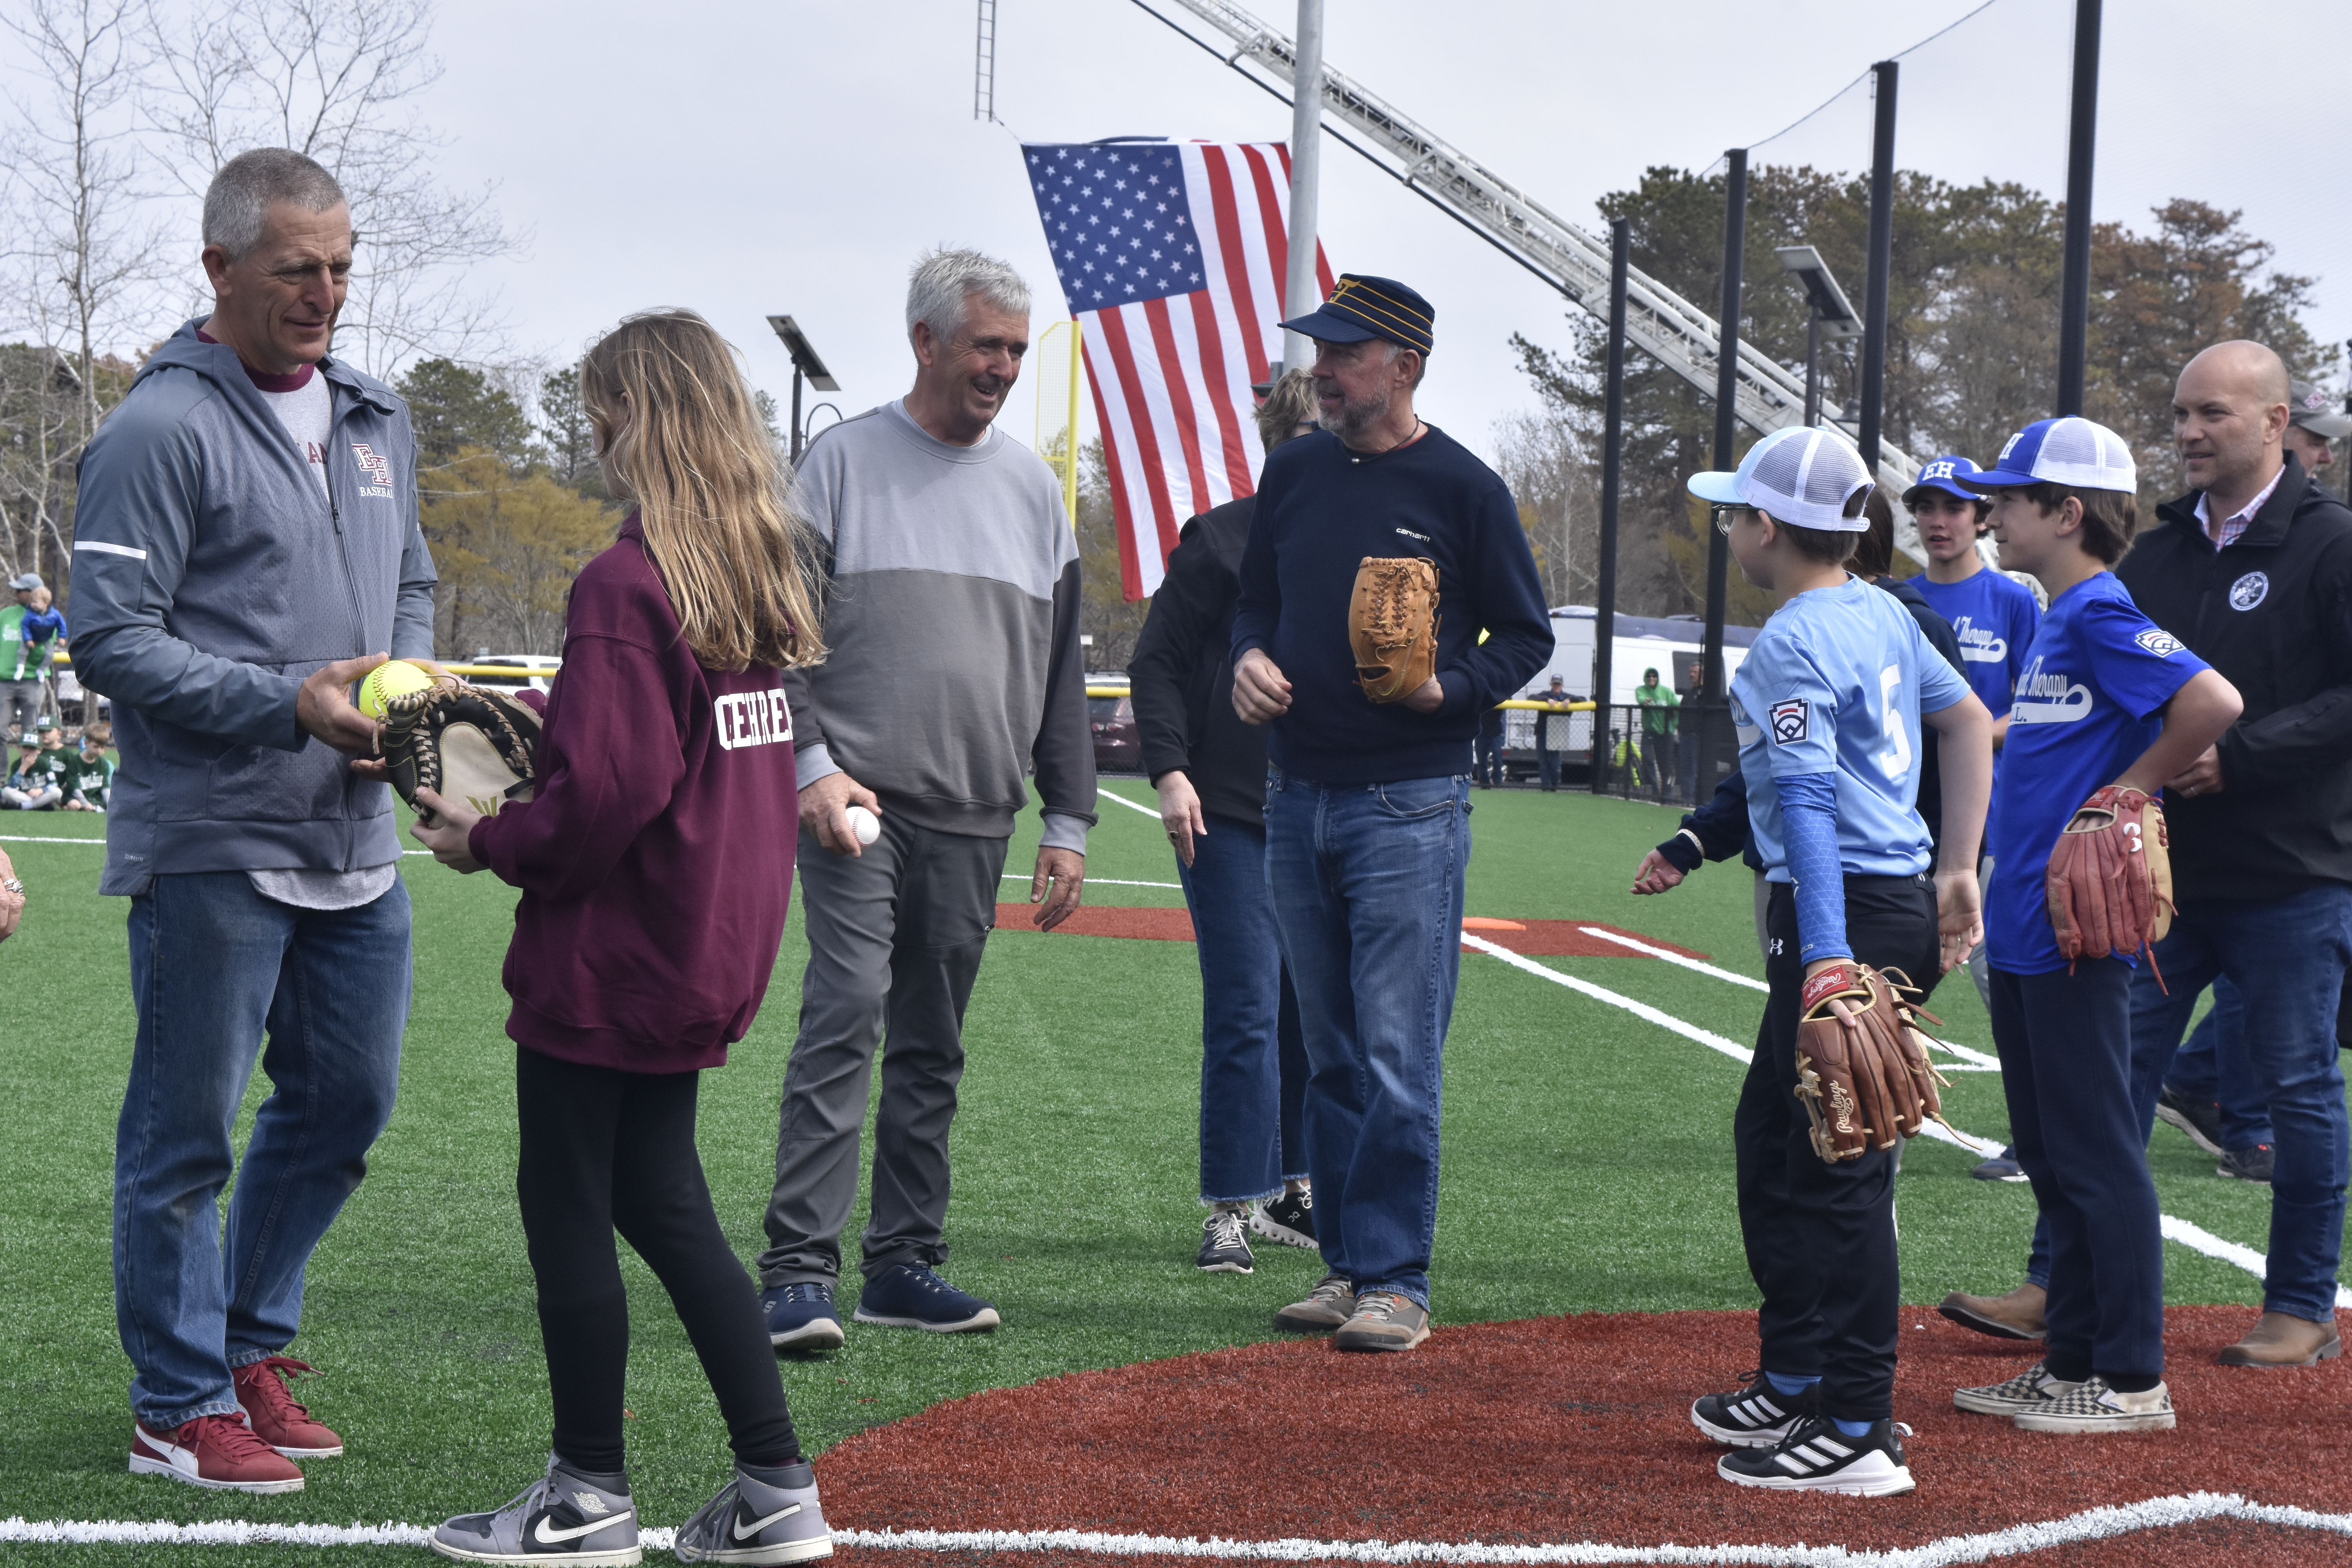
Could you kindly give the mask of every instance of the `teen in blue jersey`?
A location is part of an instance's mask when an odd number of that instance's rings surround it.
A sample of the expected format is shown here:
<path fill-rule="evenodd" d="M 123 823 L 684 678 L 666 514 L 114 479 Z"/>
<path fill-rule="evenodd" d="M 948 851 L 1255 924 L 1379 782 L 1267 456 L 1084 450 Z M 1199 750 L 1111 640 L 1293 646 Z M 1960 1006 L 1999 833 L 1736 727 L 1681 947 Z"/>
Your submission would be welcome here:
<path fill-rule="evenodd" d="M 2004 568 L 2032 573 L 2051 595 L 2017 687 L 1991 816 L 1992 878 L 1987 912 L 1992 1025 L 2018 1160 L 2032 1184 L 2052 1245 L 2042 1359 L 2005 1383 L 1955 1391 L 1959 1409 L 2008 1416 L 2024 1429 L 2067 1432 L 2172 1429 L 2176 1415 L 2163 1375 L 2162 1264 L 2158 1206 L 2131 1096 L 2131 957 L 2064 959 L 2044 905 L 2048 860 L 2079 803 L 2110 784 L 2155 795 L 2222 734 L 2242 709 L 2236 689 L 2142 614 L 2109 567 L 2128 550 L 2137 529 L 2136 465 L 2121 437 L 2084 418 L 2039 421 L 2011 438 L 1994 468 L 1961 481 L 1995 498 L 1992 519 Z"/>
<path fill-rule="evenodd" d="M 1780 601 L 1745 659 L 1730 694 L 1754 839 L 1769 887 L 1766 922 L 1769 999 L 1735 1120 L 1739 1216 L 1749 1268 L 1762 1294 L 1760 1372 L 1746 1389 L 1696 1400 L 1694 1424 L 1734 1450 L 1717 1462 L 1721 1478 L 1748 1486 L 1874 1495 L 1910 1492 L 1915 1484 L 1892 1414 L 1899 1279 L 1892 1208 L 1895 1151 L 1874 1148 L 1832 1164 L 1818 1155 L 1796 1089 L 1801 994 L 1808 978 L 1852 961 L 1924 978 L 1951 968 L 1980 937 L 1976 863 L 1991 778 L 1991 717 L 1897 600 L 1843 570 L 1863 531 L 1871 480 L 1859 455 L 1832 431 L 1799 427 L 1776 432 L 1752 448 L 1736 474 L 1699 474 L 1689 489 L 1712 503 L 1745 577 Z M 1924 724 L 1939 733 L 1943 831 L 1930 879 L 1930 833 L 1916 809 Z"/>
<path fill-rule="evenodd" d="M 1961 488 L 1960 479 L 1979 470 L 1965 457 L 1946 454 L 1928 462 L 1902 500 L 1913 515 L 1928 566 L 1910 583 L 1951 625 L 1962 648 L 1958 668 L 1993 716 L 1996 756 L 2005 742 L 2013 689 L 2042 613 L 2032 593 L 2011 578 L 1986 568 L 1977 543 L 1989 528 L 1990 501 Z M 1978 994 L 1990 1005 L 1990 972 L 1982 944 L 1966 960 Z M 1987 856 L 1979 866 L 1980 893 L 1988 891 L 1992 861 Z M 1998 1174 L 2014 1174 L 2005 1150 Z"/>

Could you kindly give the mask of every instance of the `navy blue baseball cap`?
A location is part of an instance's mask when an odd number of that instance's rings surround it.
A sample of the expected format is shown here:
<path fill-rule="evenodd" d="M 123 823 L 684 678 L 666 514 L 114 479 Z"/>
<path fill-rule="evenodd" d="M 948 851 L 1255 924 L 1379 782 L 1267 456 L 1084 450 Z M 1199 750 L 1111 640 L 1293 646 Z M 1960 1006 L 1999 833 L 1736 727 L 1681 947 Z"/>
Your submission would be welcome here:
<path fill-rule="evenodd" d="M 1341 274 L 1331 296 L 1315 311 L 1279 323 L 1284 328 L 1319 341 L 1343 343 L 1384 339 L 1427 354 L 1433 349 L 1433 308 L 1415 290 L 1392 279 L 1364 275 Z"/>
<path fill-rule="evenodd" d="M 1979 474 L 1980 470 L 1972 460 L 1959 455 L 1943 455 L 1923 466 L 1916 481 L 1902 496 L 1905 507 L 1915 510 L 1921 493 L 1930 489 L 1938 490 L 1962 500 L 1981 505 L 1986 500 L 1980 493 L 1963 488 L 1961 479 Z"/>

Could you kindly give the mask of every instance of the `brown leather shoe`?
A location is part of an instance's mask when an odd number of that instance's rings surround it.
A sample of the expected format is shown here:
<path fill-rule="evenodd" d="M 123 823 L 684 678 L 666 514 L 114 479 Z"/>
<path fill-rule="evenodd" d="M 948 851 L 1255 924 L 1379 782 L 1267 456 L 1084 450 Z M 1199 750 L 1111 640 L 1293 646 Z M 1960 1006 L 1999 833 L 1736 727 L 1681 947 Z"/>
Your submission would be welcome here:
<path fill-rule="evenodd" d="M 2281 1312 L 2263 1310 L 2257 1323 L 2238 1342 L 2221 1351 L 2217 1359 L 2221 1364 L 2263 1367 L 2305 1366 L 2341 1355 L 2341 1342 L 2334 1321 L 2315 1322 Z"/>
<path fill-rule="evenodd" d="M 2046 1289 L 2029 1281 L 2002 1296 L 1982 1297 L 1956 1292 L 1948 1295 L 1937 1309 L 1942 1316 L 1972 1331 L 1998 1338 L 2040 1342 L 2045 1337 Z"/>

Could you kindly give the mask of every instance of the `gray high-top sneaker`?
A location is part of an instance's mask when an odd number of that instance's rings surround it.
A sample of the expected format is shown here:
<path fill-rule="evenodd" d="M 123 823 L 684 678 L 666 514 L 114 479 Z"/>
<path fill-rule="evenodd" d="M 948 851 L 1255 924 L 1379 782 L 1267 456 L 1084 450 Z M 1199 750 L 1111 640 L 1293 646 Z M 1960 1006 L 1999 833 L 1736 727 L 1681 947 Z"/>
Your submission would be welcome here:
<path fill-rule="evenodd" d="M 593 1475 L 572 1470 L 551 1457 L 547 1475 L 496 1511 L 452 1517 L 435 1530 L 428 1543 L 436 1553 L 464 1563 L 536 1564 L 542 1568 L 626 1568 L 641 1562 L 637 1521 L 625 1475 Z"/>
<path fill-rule="evenodd" d="M 782 1484 L 772 1484 L 738 1466 L 734 1479 L 677 1531 L 673 1550 L 681 1562 L 744 1564 L 792 1564 L 832 1554 L 832 1538 L 822 1515 L 813 1468 L 804 1461 L 766 1474 L 779 1478 Z"/>

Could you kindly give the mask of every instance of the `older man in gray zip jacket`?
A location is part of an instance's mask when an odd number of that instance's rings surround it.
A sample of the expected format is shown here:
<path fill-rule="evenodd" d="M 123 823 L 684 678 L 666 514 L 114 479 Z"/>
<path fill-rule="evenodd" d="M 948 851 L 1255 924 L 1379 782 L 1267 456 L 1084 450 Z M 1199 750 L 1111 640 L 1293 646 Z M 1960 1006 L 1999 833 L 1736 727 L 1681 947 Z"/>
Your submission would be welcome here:
<path fill-rule="evenodd" d="M 298 153 L 261 149 L 224 165 L 205 199 L 203 257 L 215 307 L 159 347 L 83 457 L 75 548 L 76 660 L 89 684 L 113 699 L 121 752 L 100 892 L 130 897 L 129 947 L 138 1030 L 118 1135 L 113 1258 L 120 1336 L 134 1369 L 130 1468 L 216 1489 L 286 1492 L 304 1485 L 295 1458 L 340 1455 L 342 1440 L 292 1399 L 287 1383 L 308 1367 L 282 1354 L 298 1331 L 307 1258 L 365 1171 L 365 1154 L 391 1114 L 410 989 L 409 903 L 398 875 L 399 841 L 371 724 L 351 705 L 347 688 L 383 656 L 430 658 L 435 573 L 418 527 L 410 416 L 388 387 L 326 356 L 352 259 L 351 214 L 332 176 Z M 272 1084 L 236 1177 L 225 1255 L 215 1215 L 233 1169 L 232 1128 L 257 1053 Z"/>

